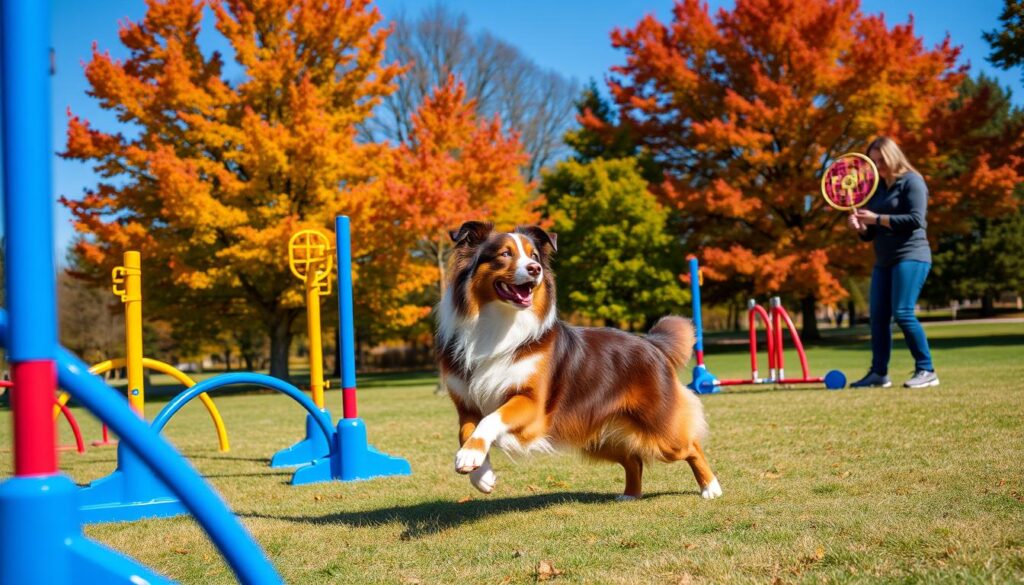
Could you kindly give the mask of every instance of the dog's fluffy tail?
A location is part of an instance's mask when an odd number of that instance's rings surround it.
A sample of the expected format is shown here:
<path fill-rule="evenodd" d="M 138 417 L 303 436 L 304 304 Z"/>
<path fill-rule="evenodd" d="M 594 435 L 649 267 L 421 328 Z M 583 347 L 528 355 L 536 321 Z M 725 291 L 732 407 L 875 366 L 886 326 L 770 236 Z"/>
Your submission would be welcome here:
<path fill-rule="evenodd" d="M 692 356 L 696 339 L 695 330 L 690 320 L 679 316 L 667 316 L 660 319 L 649 332 L 647 338 L 667 356 L 674 367 L 684 366 Z"/>

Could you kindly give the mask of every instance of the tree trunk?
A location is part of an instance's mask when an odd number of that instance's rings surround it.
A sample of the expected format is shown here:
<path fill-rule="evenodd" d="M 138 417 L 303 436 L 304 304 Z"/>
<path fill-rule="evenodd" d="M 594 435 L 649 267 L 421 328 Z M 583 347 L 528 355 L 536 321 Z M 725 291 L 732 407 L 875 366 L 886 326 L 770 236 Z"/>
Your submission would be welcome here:
<path fill-rule="evenodd" d="M 801 304 L 803 320 L 803 325 L 801 333 L 801 337 L 803 341 L 813 341 L 820 340 L 821 336 L 818 328 L 815 311 L 816 305 L 816 298 L 810 295 L 801 299 Z"/>
<path fill-rule="evenodd" d="M 255 371 L 255 354 L 251 353 L 243 353 L 242 356 L 244 360 L 245 364 L 245 369 L 251 372 Z"/>
<path fill-rule="evenodd" d="M 995 315 L 994 303 L 994 299 L 993 295 L 989 294 L 984 294 L 982 298 L 981 317 L 991 317 Z"/>
<path fill-rule="evenodd" d="M 853 328 L 856 324 L 856 305 L 853 300 L 847 300 L 847 311 L 848 327 Z"/>
<path fill-rule="evenodd" d="M 288 361 L 290 346 L 292 338 L 291 325 L 295 318 L 294 311 L 284 310 L 275 311 L 269 324 L 269 330 L 271 339 L 270 358 L 270 375 L 286 381 L 289 379 L 289 366 Z"/>
<path fill-rule="evenodd" d="M 225 365 L 226 371 L 228 372 L 232 371 L 231 357 L 231 353 L 232 353 L 230 348 L 225 348 L 223 354 Z"/>

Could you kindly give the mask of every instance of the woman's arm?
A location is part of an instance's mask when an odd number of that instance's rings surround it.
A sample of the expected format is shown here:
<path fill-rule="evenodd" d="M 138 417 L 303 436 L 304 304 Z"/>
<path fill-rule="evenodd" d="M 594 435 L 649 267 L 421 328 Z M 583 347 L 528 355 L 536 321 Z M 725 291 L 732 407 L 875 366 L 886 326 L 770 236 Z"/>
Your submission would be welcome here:
<path fill-rule="evenodd" d="M 906 175 L 907 182 L 905 195 L 909 204 L 909 213 L 884 215 L 881 218 L 881 224 L 899 233 L 907 233 L 926 226 L 927 200 L 928 191 L 923 179 L 915 173 Z"/>

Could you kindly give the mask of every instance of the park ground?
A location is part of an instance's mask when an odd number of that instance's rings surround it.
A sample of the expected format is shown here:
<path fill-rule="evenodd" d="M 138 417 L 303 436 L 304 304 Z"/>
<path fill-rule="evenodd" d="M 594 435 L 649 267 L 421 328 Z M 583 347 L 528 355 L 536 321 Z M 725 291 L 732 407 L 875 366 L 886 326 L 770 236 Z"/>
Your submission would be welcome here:
<path fill-rule="evenodd" d="M 374 446 L 410 460 L 413 476 L 289 487 L 290 471 L 267 468 L 269 455 L 300 437 L 304 414 L 286 398 L 268 393 L 238 393 L 215 397 L 231 438 L 231 452 L 219 454 L 210 418 L 196 400 L 169 423 L 166 435 L 227 500 L 289 583 L 528 583 L 551 580 L 568 583 L 678 583 L 913 582 L 992 583 L 1024 582 L 1024 322 L 927 326 L 943 385 L 925 390 L 883 389 L 829 391 L 815 387 L 737 389 L 702 397 L 712 431 L 706 450 L 725 490 L 724 498 L 702 501 L 687 465 L 654 464 L 645 471 L 645 499 L 624 504 L 614 501 L 623 484 L 619 467 L 587 463 L 573 455 L 536 456 L 514 461 L 499 453 L 494 461 L 500 478 L 494 495 L 481 495 L 452 469 L 456 433 L 455 412 L 446 398 L 434 394 L 436 375 L 429 373 L 361 377 L 360 411 Z M 234 579 L 199 527 L 188 517 L 86 527 L 86 534 L 185 583 L 226 583 Z M 809 348 L 812 374 L 838 367 L 852 378 L 863 374 L 869 359 L 866 329 L 826 332 L 826 340 Z M 113 449 L 90 448 L 84 455 L 62 452 L 61 468 L 82 484 L 109 473 L 116 461 Z M 742 376 L 750 365 L 743 347 L 712 337 L 707 364 L 719 376 Z M 897 386 L 912 370 L 911 357 L 897 338 L 892 370 Z M 99 436 L 98 422 L 75 408 L 88 440 Z M 10 416 L 0 417 L 0 445 L 10 446 Z M 0 461 L 0 477 L 11 474 L 10 450 Z M 341 395 L 332 389 L 327 403 L 338 415 Z M 163 404 L 158 398 L 146 406 L 151 419 Z M 60 441 L 71 444 L 71 434 L 61 422 Z M 795 372 L 796 355 L 785 360 Z"/>

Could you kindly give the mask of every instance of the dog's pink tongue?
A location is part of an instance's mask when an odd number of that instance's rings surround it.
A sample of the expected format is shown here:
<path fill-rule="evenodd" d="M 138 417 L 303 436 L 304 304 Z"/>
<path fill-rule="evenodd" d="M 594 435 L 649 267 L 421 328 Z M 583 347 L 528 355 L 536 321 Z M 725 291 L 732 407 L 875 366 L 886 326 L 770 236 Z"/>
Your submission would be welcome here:
<path fill-rule="evenodd" d="M 526 303 L 525 302 L 529 300 L 532 292 L 532 287 L 525 285 L 513 285 L 509 288 L 511 288 L 515 296 L 517 301 Z"/>

